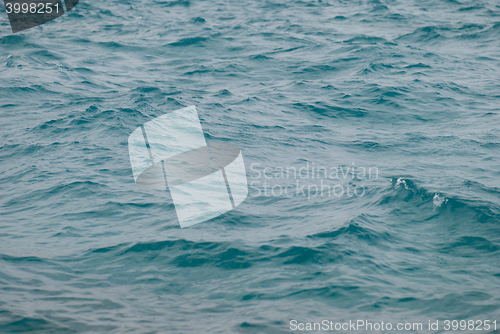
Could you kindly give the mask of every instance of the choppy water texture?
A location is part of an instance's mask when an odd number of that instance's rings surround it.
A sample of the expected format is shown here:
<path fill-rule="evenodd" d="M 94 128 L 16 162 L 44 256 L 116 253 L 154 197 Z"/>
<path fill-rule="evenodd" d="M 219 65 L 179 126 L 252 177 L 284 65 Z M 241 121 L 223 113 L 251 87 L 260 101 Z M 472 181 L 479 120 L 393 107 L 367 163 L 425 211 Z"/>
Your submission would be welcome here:
<path fill-rule="evenodd" d="M 288 333 L 290 320 L 310 322 L 328 319 L 337 322 L 360 319 L 389 322 L 455 319 L 500 319 L 500 82 L 500 3 L 494 0 L 266 1 L 95 1 L 83 1 L 67 15 L 28 31 L 12 35 L 4 10 L 0 14 L 0 219 L 0 332 L 73 333 Z M 158 115 L 189 105 L 197 105 L 207 141 L 228 141 L 239 146 L 245 156 L 249 181 L 274 185 L 292 183 L 298 180 L 257 177 L 265 168 L 317 166 L 376 166 L 379 178 L 347 180 L 343 183 L 365 187 L 365 196 L 312 196 L 312 191 L 294 196 L 267 196 L 253 187 L 246 201 L 227 215 L 181 230 L 169 192 L 139 190 L 133 182 L 126 141 L 133 129 Z"/>

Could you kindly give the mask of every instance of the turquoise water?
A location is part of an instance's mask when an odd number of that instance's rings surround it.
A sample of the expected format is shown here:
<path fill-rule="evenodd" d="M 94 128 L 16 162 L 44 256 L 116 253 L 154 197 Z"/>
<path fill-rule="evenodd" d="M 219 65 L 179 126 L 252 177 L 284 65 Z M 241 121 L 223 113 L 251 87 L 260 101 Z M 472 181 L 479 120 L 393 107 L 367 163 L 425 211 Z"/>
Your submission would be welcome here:
<path fill-rule="evenodd" d="M 0 333 L 290 333 L 290 320 L 304 323 L 323 321 L 422 322 L 426 333 L 428 321 L 439 321 L 442 333 L 444 320 L 500 320 L 500 3 L 494 0 L 268 1 L 95 1 L 81 1 L 71 12 L 49 23 L 12 35 L 3 6 L 0 17 Z M 207 141 L 227 141 L 240 147 L 247 166 L 250 196 L 233 211 L 203 223 L 181 230 L 169 192 L 141 190 L 134 184 L 126 140 L 135 128 L 156 117 L 191 104 L 197 107 Z M 321 183 L 360 190 L 355 194 L 326 195 L 318 192 Z M 307 171 L 310 166 L 339 172 L 338 178 Z M 358 175 L 363 168 L 374 173 Z M 289 185 L 288 195 L 279 192 Z"/>

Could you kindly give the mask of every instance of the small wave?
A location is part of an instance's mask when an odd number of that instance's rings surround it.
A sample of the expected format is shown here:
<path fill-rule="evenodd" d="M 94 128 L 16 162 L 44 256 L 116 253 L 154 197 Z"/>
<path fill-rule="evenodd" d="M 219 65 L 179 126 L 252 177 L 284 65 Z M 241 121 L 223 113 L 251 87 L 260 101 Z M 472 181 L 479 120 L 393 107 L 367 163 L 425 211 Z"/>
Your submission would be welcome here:
<path fill-rule="evenodd" d="M 300 103 L 295 103 L 293 107 L 315 113 L 323 116 L 334 117 L 363 117 L 367 115 L 366 111 L 360 108 L 346 108 L 332 105 L 321 102 L 316 102 L 312 104 Z"/>
<path fill-rule="evenodd" d="M 448 201 L 448 199 L 437 193 L 436 193 L 433 198 L 433 201 L 434 209 L 441 207 L 442 205 Z"/>
<path fill-rule="evenodd" d="M 209 40 L 205 37 L 189 37 L 185 38 L 181 38 L 175 42 L 170 43 L 169 45 L 176 47 L 193 46 L 202 46 L 205 41 Z"/>
<path fill-rule="evenodd" d="M 389 42 L 385 39 L 380 37 L 369 36 L 365 35 L 360 35 L 343 41 L 343 43 L 350 44 L 365 44 L 369 45 L 382 44 Z"/>

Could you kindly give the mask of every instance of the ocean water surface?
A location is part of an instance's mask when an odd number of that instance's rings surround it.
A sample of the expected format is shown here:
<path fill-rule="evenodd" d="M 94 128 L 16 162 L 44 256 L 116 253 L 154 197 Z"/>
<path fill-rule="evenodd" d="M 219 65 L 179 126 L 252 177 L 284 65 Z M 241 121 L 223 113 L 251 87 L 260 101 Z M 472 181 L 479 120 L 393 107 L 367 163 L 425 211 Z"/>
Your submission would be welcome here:
<path fill-rule="evenodd" d="M 424 324 L 421 332 L 444 332 L 444 320 L 497 320 L 498 327 L 480 331 L 500 334 L 500 2 L 494 0 L 267 0 L 81 1 L 69 14 L 37 27 L 13 35 L 2 3 L 0 10 L 0 333 L 292 333 L 290 322 L 357 321 Z M 236 209 L 204 223 L 181 229 L 169 191 L 143 191 L 134 184 L 126 142 L 132 130 L 155 117 L 193 104 L 197 107 L 207 141 L 229 142 L 241 148 L 246 162 L 250 196 Z M 440 321 L 439 331 L 428 330 L 428 322 Z M 397 332 L 361 329 L 356 332 Z"/>

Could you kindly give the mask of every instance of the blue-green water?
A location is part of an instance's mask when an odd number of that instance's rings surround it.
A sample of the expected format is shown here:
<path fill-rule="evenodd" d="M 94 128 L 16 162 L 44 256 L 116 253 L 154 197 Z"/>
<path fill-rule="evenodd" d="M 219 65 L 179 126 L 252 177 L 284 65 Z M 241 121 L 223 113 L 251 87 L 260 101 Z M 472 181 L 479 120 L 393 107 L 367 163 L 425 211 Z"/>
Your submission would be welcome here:
<path fill-rule="evenodd" d="M 494 0 L 266 1 L 95 1 L 81 1 L 71 12 L 45 25 L 12 35 L 3 6 L 0 17 L 0 333 L 290 333 L 290 320 L 301 322 L 367 320 L 374 322 L 422 322 L 426 333 L 428 321 L 445 320 L 500 320 L 500 3 Z M 207 141 L 226 141 L 238 145 L 244 154 L 250 186 L 249 198 L 233 211 L 204 223 L 181 230 L 169 192 L 143 191 L 134 185 L 126 139 L 136 127 L 163 113 L 196 104 Z M 288 196 L 262 192 L 264 185 L 278 190 L 297 183 L 320 186 L 321 181 L 364 189 L 362 195 L 320 196 L 313 187 Z M 368 177 L 331 179 L 294 177 L 292 171 L 311 166 L 347 171 L 367 167 L 378 172 Z"/>

